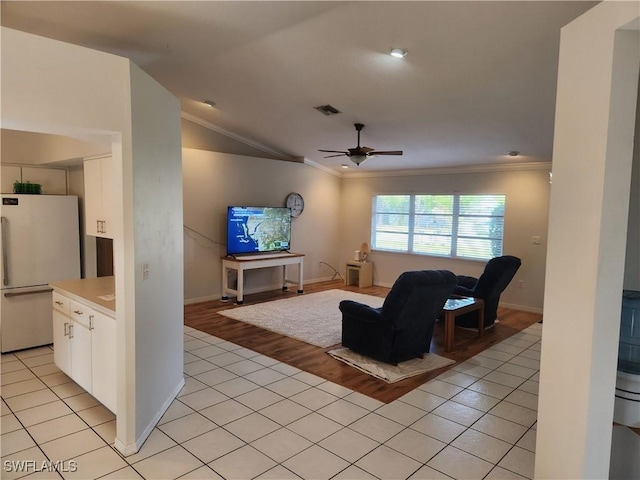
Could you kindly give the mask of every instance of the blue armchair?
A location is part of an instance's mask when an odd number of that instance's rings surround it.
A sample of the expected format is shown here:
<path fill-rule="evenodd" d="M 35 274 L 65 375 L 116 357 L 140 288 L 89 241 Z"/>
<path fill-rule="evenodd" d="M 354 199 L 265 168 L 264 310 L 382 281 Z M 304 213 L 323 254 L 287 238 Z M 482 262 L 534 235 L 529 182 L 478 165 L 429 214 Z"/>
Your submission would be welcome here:
<path fill-rule="evenodd" d="M 465 276 L 457 276 L 457 285 L 454 289 L 453 294 L 477 298 L 484 300 L 484 328 L 493 326 L 497 316 L 497 311 L 500 295 L 512 280 L 521 264 L 521 260 L 513 256 L 501 256 L 489 260 L 480 278 Z M 477 329 L 478 321 L 477 312 L 471 312 L 456 317 L 456 325 L 466 328 L 472 328 Z"/>
<path fill-rule="evenodd" d="M 420 356 L 429 351 L 435 322 L 449 296 L 456 285 L 456 276 L 451 272 L 443 270 L 405 272 L 397 279 L 385 300 L 382 308 L 375 308 L 350 300 L 340 301 L 339 308 L 342 313 L 342 345 L 356 352 L 384 362 L 394 364 Z"/>

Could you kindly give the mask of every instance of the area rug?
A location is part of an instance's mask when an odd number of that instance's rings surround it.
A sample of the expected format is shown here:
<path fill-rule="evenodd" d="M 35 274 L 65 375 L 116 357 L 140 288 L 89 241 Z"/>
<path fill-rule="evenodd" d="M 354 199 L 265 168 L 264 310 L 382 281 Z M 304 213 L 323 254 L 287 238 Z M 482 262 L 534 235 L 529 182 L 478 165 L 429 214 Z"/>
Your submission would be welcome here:
<path fill-rule="evenodd" d="M 337 289 L 333 289 L 317 293 L 303 294 L 295 297 L 277 300 L 270 302 L 224 310 L 219 312 L 219 314 L 294 338 L 313 345 L 325 348 L 341 343 L 342 317 L 338 307 L 341 300 L 352 300 L 360 302 L 375 308 L 383 305 L 384 298 Z"/>
<path fill-rule="evenodd" d="M 388 383 L 392 383 L 417 375 L 441 368 L 455 363 L 455 361 L 432 353 L 425 354 L 424 358 L 417 358 L 402 362 L 396 366 L 375 360 L 354 352 L 347 348 L 341 348 L 326 352 L 331 356 L 370 375 L 385 381 Z"/>

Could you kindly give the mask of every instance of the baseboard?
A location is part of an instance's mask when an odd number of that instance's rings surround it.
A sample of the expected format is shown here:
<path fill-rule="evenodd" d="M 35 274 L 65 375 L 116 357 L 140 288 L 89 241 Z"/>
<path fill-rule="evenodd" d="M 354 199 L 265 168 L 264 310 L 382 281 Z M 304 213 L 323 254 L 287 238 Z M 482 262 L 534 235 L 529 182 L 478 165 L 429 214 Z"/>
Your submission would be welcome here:
<path fill-rule="evenodd" d="M 542 308 L 532 307 L 514 304 L 504 303 L 500 302 L 499 305 L 501 307 L 508 308 L 514 310 L 526 312 L 531 313 L 536 313 L 540 314 L 544 313 Z"/>
<path fill-rule="evenodd" d="M 281 283 L 276 285 L 263 286 L 261 287 L 245 288 L 243 294 L 248 295 L 256 293 L 260 293 L 274 290 L 278 290 L 282 288 Z M 184 305 L 188 305 L 210 301 L 220 300 L 222 295 L 221 293 L 202 297 L 197 297 L 184 300 Z M 334 279 L 331 277 L 321 277 L 314 279 L 305 279 L 304 282 L 305 285 L 327 281 Z"/>
<path fill-rule="evenodd" d="M 182 377 L 180 382 L 174 390 L 169 396 L 165 402 L 139 437 L 138 437 L 134 443 L 126 444 L 117 438 L 115 440 L 114 447 L 125 457 L 137 453 L 162 417 L 185 385 L 184 377 Z"/>

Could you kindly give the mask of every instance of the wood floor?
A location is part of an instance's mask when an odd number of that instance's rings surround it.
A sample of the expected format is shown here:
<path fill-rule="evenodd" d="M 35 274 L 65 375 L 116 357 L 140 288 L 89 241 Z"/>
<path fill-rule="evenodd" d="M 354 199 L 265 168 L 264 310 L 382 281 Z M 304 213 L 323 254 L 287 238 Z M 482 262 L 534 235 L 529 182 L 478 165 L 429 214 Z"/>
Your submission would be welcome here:
<path fill-rule="evenodd" d="M 335 347 L 321 348 L 245 323 L 225 317 L 217 312 L 230 308 L 236 308 L 235 304 L 219 301 L 212 301 L 185 306 L 185 325 L 206 332 L 255 351 L 387 403 L 396 399 L 452 367 L 447 367 L 420 375 L 392 384 L 374 378 L 331 357 L 326 352 Z M 456 328 L 454 350 L 444 354 L 444 325 L 437 322 L 430 352 L 462 362 L 491 346 L 541 320 L 542 315 L 501 308 L 498 313 L 499 323 L 484 333 L 483 339 L 479 340 L 474 332 Z M 341 280 L 305 285 L 305 294 L 338 288 L 386 298 L 389 288 L 376 286 L 364 288 L 345 287 Z M 297 295 L 294 290 L 285 292 L 279 290 L 244 296 L 244 304 L 249 305 L 261 303 Z"/>

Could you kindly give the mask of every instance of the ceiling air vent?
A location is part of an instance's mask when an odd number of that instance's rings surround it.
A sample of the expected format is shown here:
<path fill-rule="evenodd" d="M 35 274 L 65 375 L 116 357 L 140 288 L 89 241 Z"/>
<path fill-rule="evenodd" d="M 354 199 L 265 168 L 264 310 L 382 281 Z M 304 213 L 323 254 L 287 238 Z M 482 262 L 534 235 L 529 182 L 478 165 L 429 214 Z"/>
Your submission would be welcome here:
<path fill-rule="evenodd" d="M 327 116 L 334 115 L 341 113 L 341 112 L 334 107 L 328 104 L 314 107 L 317 110 Z"/>

